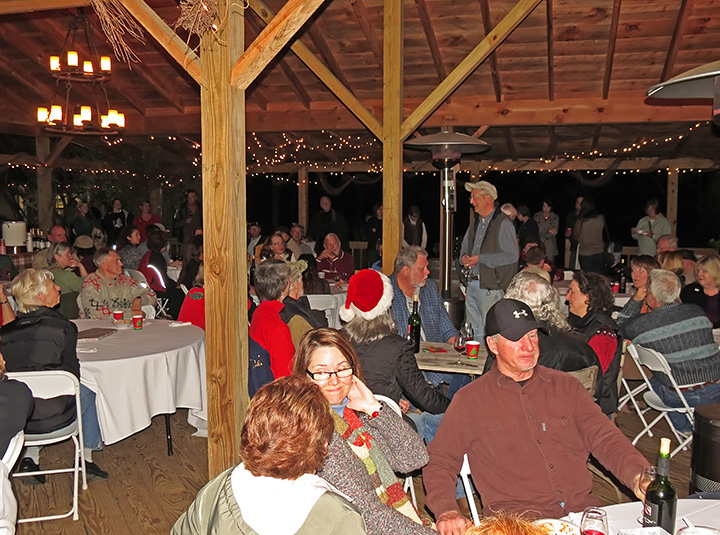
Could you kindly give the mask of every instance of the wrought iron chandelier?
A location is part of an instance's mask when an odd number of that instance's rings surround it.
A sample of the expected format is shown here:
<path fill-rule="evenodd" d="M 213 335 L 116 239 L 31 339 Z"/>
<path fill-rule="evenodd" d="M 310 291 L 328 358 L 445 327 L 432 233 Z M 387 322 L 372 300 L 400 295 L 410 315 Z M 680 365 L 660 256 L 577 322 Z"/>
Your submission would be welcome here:
<path fill-rule="evenodd" d="M 55 83 L 52 101 L 50 107 L 37 107 L 37 121 L 45 124 L 42 128 L 45 132 L 69 135 L 108 135 L 117 134 L 119 128 L 125 127 L 125 115 L 110 107 L 105 83 L 111 74 L 112 65 L 110 56 L 99 56 L 95 44 L 92 25 L 82 11 L 70 22 L 60 56 L 50 56 L 50 71 Z M 72 84 L 81 84 L 90 90 L 80 90 Z M 80 60 L 82 46 L 82 55 L 90 58 Z"/>

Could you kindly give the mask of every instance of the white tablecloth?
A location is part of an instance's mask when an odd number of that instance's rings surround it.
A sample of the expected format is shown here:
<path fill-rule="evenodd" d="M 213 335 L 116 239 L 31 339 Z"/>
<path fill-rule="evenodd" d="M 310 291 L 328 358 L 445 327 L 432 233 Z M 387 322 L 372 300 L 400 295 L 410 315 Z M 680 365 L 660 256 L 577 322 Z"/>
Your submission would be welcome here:
<path fill-rule="evenodd" d="M 681 518 L 686 517 L 696 526 L 720 528 L 720 500 L 690 499 L 679 499 L 677 509 L 675 531 L 686 526 Z M 642 514 L 643 504 L 638 501 L 602 507 L 607 512 L 610 532 L 614 535 L 620 530 L 637 529 L 643 527 L 638 521 Z"/>
<path fill-rule="evenodd" d="M 203 330 L 191 325 L 170 327 L 171 321 L 146 320 L 143 330 L 134 331 L 131 325 L 121 325 L 117 332 L 96 342 L 78 341 L 78 352 L 81 368 L 81 382 L 96 393 L 99 425 L 106 445 L 117 442 L 149 426 L 154 415 L 172 413 L 179 407 L 191 409 L 188 420 L 195 427 L 207 429 L 205 334 Z M 110 320 L 74 320 L 80 331 L 95 327 L 116 328 Z"/>

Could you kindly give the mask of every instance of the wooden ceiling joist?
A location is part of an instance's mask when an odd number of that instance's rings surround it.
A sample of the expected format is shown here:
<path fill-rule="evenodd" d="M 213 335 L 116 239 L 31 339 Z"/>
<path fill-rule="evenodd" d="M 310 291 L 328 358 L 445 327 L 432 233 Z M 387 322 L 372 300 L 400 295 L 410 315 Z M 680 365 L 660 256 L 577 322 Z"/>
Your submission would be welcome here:
<path fill-rule="evenodd" d="M 612 78 L 612 72 L 616 48 L 619 22 L 622 0 L 614 0 L 609 34 L 608 39 L 608 43 L 602 89 L 602 95 L 603 99 L 607 99 L 609 94 L 610 85 Z"/>
<path fill-rule="evenodd" d="M 380 66 L 382 67 L 383 58 L 382 47 L 373 26 L 369 23 L 370 16 L 367 8 L 362 0 L 350 0 L 354 12 L 357 20 L 367 40 L 370 49 Z"/>
<path fill-rule="evenodd" d="M 555 86 L 554 63 L 554 33 L 553 10 L 553 0 L 545 0 L 546 4 L 547 41 L 547 59 L 548 81 L 548 100 L 552 102 L 555 98 Z"/>
<path fill-rule="evenodd" d="M 334 75 L 348 90 L 352 89 L 350 83 L 322 34 L 323 25 L 318 19 L 313 25 L 308 28 L 308 35 L 329 69 Z"/>
<path fill-rule="evenodd" d="M 257 38 L 253 41 L 233 67 L 231 71 L 231 82 L 240 89 L 245 90 L 265 68 L 276 55 L 289 41 L 293 39 L 296 33 L 322 4 L 325 0 L 289 0 L 274 18 L 270 21 Z"/>
<path fill-rule="evenodd" d="M 17 85 L 25 88 L 32 93 L 35 93 L 48 102 L 52 101 L 53 91 L 49 76 L 47 81 L 41 81 L 34 75 L 26 71 L 20 71 L 10 62 L 0 56 L 0 70 L 5 72 L 11 78 L 15 81 Z"/>
<path fill-rule="evenodd" d="M 509 154 L 512 161 L 517 161 L 518 159 L 517 151 L 516 151 L 511 129 L 508 127 L 504 127 L 503 130 Z"/>
<path fill-rule="evenodd" d="M 502 89 L 496 52 L 494 50 L 489 57 L 494 92 L 496 101 L 499 102 L 502 100 Z M 480 6 L 482 15 L 483 25 L 485 31 L 485 35 L 489 35 L 492 30 L 493 26 L 488 0 L 480 0 Z"/>
<path fill-rule="evenodd" d="M 661 77 L 660 82 L 667 80 L 672 77 L 678 52 L 685 30 L 687 23 L 688 14 L 692 10 L 693 0 L 682 0 L 676 20 L 672 37 L 669 46 Z"/>
<path fill-rule="evenodd" d="M 299 40 L 295 40 L 291 45 L 291 49 L 302 62 L 312 71 L 360 122 L 378 138 L 382 137 L 382 127 L 379 122 L 373 115 L 331 71 Z M 251 9 L 268 25 L 276 15 L 260 0 L 249 0 Z"/>
<path fill-rule="evenodd" d="M 35 12 L 36 11 L 44 11 L 89 6 L 91 0 L 4 0 L 0 2 L 0 15 Z"/>
<path fill-rule="evenodd" d="M 535 8 L 542 0 L 520 0 L 516 5 L 506 16 L 458 65 L 448 76 L 410 115 L 403 123 L 401 131 L 401 139 L 407 139 L 408 135 L 422 124 L 457 88 L 507 37 Z"/>
<path fill-rule="evenodd" d="M 479 127 L 478 127 L 472 135 L 471 137 L 478 138 L 487 131 L 490 125 L 484 125 Z"/>
<path fill-rule="evenodd" d="M 46 167 L 52 167 L 55 162 L 59 157 L 67 146 L 72 142 L 74 136 L 62 136 L 57 142 L 43 163 Z"/>
<path fill-rule="evenodd" d="M 420 20 L 430 51 L 431 55 L 438 77 L 438 83 L 446 78 L 447 74 L 432 23 L 428 7 L 425 0 L 415 0 L 415 2 Z"/>
<path fill-rule="evenodd" d="M 196 82 L 200 84 L 200 59 L 166 22 L 161 18 L 142 0 L 123 0 L 123 4 L 132 15 Z"/>

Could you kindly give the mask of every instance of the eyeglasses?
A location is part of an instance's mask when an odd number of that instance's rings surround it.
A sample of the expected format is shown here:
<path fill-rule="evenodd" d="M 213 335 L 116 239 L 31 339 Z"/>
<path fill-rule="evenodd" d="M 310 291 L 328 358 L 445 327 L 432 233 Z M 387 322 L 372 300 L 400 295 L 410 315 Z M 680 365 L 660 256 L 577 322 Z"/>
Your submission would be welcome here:
<path fill-rule="evenodd" d="M 354 372 L 352 368 L 345 368 L 332 372 L 310 372 L 308 369 L 306 372 L 310 378 L 316 381 L 323 382 L 328 381 L 333 374 L 339 379 L 346 378 L 352 376 Z"/>

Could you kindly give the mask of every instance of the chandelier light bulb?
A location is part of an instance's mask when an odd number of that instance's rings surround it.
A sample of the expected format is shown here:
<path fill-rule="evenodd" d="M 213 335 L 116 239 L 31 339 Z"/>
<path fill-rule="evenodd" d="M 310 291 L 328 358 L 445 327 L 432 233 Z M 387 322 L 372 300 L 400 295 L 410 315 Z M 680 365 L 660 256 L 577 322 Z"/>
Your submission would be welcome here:
<path fill-rule="evenodd" d="M 50 56 L 50 70 L 53 71 L 61 71 L 60 58 L 59 56 Z"/>
<path fill-rule="evenodd" d="M 108 56 L 102 56 L 100 59 L 100 70 L 104 72 L 110 72 L 111 70 L 111 58 Z"/>
<path fill-rule="evenodd" d="M 118 127 L 123 128 L 125 127 L 125 114 L 123 113 L 118 113 L 117 115 L 117 119 L 116 123 Z"/>
<path fill-rule="evenodd" d="M 92 110 L 90 106 L 81 106 L 80 112 L 81 120 L 84 122 L 90 122 L 92 118 Z"/>
<path fill-rule="evenodd" d="M 84 61 L 83 64 L 83 72 L 87 73 L 88 74 L 92 74 L 93 72 L 93 66 L 91 61 Z"/>
<path fill-rule="evenodd" d="M 82 127 L 83 125 L 83 120 L 81 115 L 79 114 L 74 114 L 73 117 L 73 125 L 76 127 Z"/>
<path fill-rule="evenodd" d="M 49 110 L 45 107 L 38 107 L 37 110 L 37 118 L 38 122 L 47 122 L 49 117 Z"/>
<path fill-rule="evenodd" d="M 73 67 L 77 68 L 79 65 L 79 60 L 77 51 L 72 51 L 72 50 L 67 52 L 67 63 L 69 67 Z"/>
<path fill-rule="evenodd" d="M 62 122 L 63 114 L 62 110 L 62 106 L 58 105 L 52 105 L 51 108 L 49 118 L 49 122 L 53 123 L 58 122 Z"/>
<path fill-rule="evenodd" d="M 102 115 L 101 118 L 101 127 L 106 129 L 110 127 L 109 116 L 107 115 Z"/>

